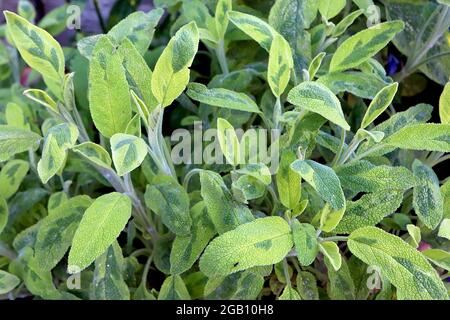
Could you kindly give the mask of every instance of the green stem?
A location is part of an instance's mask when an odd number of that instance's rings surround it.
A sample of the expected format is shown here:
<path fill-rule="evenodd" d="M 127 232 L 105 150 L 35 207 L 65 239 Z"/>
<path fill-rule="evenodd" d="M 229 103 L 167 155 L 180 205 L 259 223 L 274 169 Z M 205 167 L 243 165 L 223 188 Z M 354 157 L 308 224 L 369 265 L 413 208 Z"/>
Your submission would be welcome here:
<path fill-rule="evenodd" d="M 283 269 L 286 282 L 287 285 L 290 289 L 291 287 L 291 283 L 289 273 L 289 269 L 287 259 L 285 259 L 287 258 L 283 259 Z"/>
<path fill-rule="evenodd" d="M 337 161 L 341 158 L 344 147 L 346 136 L 346 132 L 345 130 L 341 128 L 341 136 L 340 143 L 338 151 L 333 160 L 331 166 L 334 167 L 337 163 Z"/>
<path fill-rule="evenodd" d="M 219 41 L 216 50 L 216 55 L 223 74 L 225 75 L 229 74 L 229 70 L 226 56 L 225 51 L 224 45 L 224 41 L 223 39 Z"/>
<path fill-rule="evenodd" d="M 321 241 L 347 241 L 348 239 L 348 237 L 346 236 L 331 236 L 333 237 L 320 238 Z"/>

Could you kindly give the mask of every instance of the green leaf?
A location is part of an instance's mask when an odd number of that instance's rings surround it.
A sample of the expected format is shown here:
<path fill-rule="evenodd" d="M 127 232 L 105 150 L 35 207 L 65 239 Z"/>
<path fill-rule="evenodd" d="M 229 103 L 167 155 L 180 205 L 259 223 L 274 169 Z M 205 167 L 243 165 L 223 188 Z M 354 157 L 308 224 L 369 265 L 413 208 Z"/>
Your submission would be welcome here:
<path fill-rule="evenodd" d="M 264 184 L 266 186 L 270 184 L 272 180 L 270 169 L 265 165 L 261 163 L 251 163 L 235 171 L 238 173 L 248 175 L 253 177 Z"/>
<path fill-rule="evenodd" d="M 6 294 L 7 293 L 11 291 L 19 285 L 20 281 L 20 279 L 14 275 L 9 273 L 2 270 L 0 270 L 0 295 Z"/>
<path fill-rule="evenodd" d="M 215 14 L 215 22 L 216 32 L 218 36 L 219 39 L 223 39 L 227 30 L 228 24 L 229 23 L 228 18 L 228 12 L 232 10 L 232 1 L 230 0 L 218 0 L 217 3 Z"/>
<path fill-rule="evenodd" d="M 296 160 L 290 167 L 295 171 L 317 191 L 321 198 L 329 203 L 334 210 L 339 210 L 345 207 L 345 199 L 338 176 L 336 174 L 333 169 L 327 166 L 323 165 L 311 160 Z"/>
<path fill-rule="evenodd" d="M 158 296 L 158 300 L 190 300 L 190 296 L 185 284 L 182 279 L 179 275 L 174 275 L 167 277 L 162 285 Z"/>
<path fill-rule="evenodd" d="M 383 274 L 397 289 L 397 296 L 399 300 L 410 299 L 448 299 L 447 291 L 436 272 L 428 262 L 424 256 L 401 239 L 382 230 L 374 227 L 365 227 L 357 230 L 352 233 L 349 238 L 347 244 L 351 252 L 362 261 L 369 265 L 374 265 L 380 268 Z"/>
<path fill-rule="evenodd" d="M 412 224 L 408 224 L 406 227 L 409 235 L 410 235 L 411 239 L 411 243 L 414 248 L 416 248 L 419 246 L 421 239 L 421 233 L 420 228 Z"/>
<path fill-rule="evenodd" d="M 37 266 L 44 271 L 50 271 L 55 267 L 64 256 L 71 245 L 75 233 L 86 209 L 91 205 L 92 201 L 88 196 L 78 196 L 68 200 L 60 206 L 55 209 L 52 214 L 41 220 L 39 230 L 37 234 L 35 246 L 35 254 Z"/>
<path fill-rule="evenodd" d="M 439 237 L 443 237 L 449 240 L 450 240 L 450 219 L 448 218 L 444 219 L 443 219 L 441 224 L 439 228 L 438 235 Z"/>
<path fill-rule="evenodd" d="M 355 291 L 355 286 L 349 269 L 345 259 L 342 259 L 341 267 L 336 271 L 333 266 L 332 262 L 327 256 L 325 259 L 325 263 L 327 267 L 328 280 L 329 280 L 327 287 L 329 297 L 333 300 L 355 300 L 356 296 Z"/>
<path fill-rule="evenodd" d="M 339 14 L 344 8 L 346 5 L 347 1 L 345 0 L 335 0 L 331 1 L 327 0 L 318 0 L 318 9 L 324 19 L 329 20 L 333 18 Z"/>
<path fill-rule="evenodd" d="M 299 263 L 303 266 L 308 266 L 313 263 L 319 251 L 319 248 L 317 240 L 316 232 L 315 228 L 311 225 L 306 223 L 301 223 L 297 220 L 294 220 L 291 224 L 295 249 Z"/>
<path fill-rule="evenodd" d="M 5 116 L 7 124 L 7 125 L 28 130 L 30 129 L 30 124 L 26 121 L 23 108 L 17 104 L 12 102 L 11 102 L 9 103 L 8 103 L 5 109 Z"/>
<path fill-rule="evenodd" d="M 335 27 L 332 32 L 332 37 L 338 37 L 345 33 L 346 31 L 354 22 L 354 21 L 365 11 L 360 9 L 353 12 L 344 17 Z"/>
<path fill-rule="evenodd" d="M 0 194 L 0 235 L 8 223 L 9 212 L 8 205 L 5 198 Z"/>
<path fill-rule="evenodd" d="M 190 71 L 189 69 L 197 52 L 199 39 L 198 30 L 194 21 L 179 29 L 169 42 L 160 56 L 154 69 L 151 86 L 152 91 L 158 102 L 163 107 L 170 105 L 184 90 L 189 81 Z"/>
<path fill-rule="evenodd" d="M 36 16 L 36 11 L 33 5 L 30 1 L 26 0 L 19 0 L 17 8 L 17 13 L 28 21 L 33 22 Z"/>
<path fill-rule="evenodd" d="M 129 197 L 116 192 L 113 192 L 102 196 L 96 199 L 86 211 L 73 238 L 72 247 L 69 253 L 69 268 L 73 266 L 82 270 L 89 266 L 93 261 L 106 251 L 109 246 L 114 242 L 127 223 L 131 215 L 131 201 Z"/>
<path fill-rule="evenodd" d="M 240 163 L 241 153 L 239 141 L 233 126 L 226 120 L 222 118 L 217 118 L 217 128 L 218 132 L 217 133 L 220 147 L 226 159 L 231 165 L 236 166 Z"/>
<path fill-rule="evenodd" d="M 278 193 L 281 202 L 286 208 L 290 209 L 294 209 L 298 204 L 300 200 L 301 196 L 301 179 L 300 175 L 291 168 L 291 164 L 297 159 L 295 153 L 289 150 L 287 150 L 282 153 L 280 163 L 277 174 L 276 178 Z"/>
<path fill-rule="evenodd" d="M 446 251 L 439 249 L 427 249 L 429 250 L 422 251 L 422 254 L 429 260 L 439 267 L 444 269 L 448 271 L 450 271 L 450 253 Z"/>
<path fill-rule="evenodd" d="M 317 284 L 317 281 L 315 277 L 312 273 L 304 271 L 302 271 L 297 274 L 296 285 L 297 283 L 297 290 L 303 300 L 319 300 L 319 296 Z"/>
<path fill-rule="evenodd" d="M 394 38 L 396 34 L 403 30 L 405 24 L 401 21 L 391 21 L 389 22 L 381 23 L 365 30 L 361 31 L 344 41 L 338 48 L 333 56 L 330 65 L 330 72 L 342 71 L 356 67 L 373 56 L 382 49 Z"/>
<path fill-rule="evenodd" d="M 354 71 L 348 72 L 338 72 L 328 73 L 318 79 L 318 82 L 329 88 L 335 95 L 343 92 L 348 92 L 365 99 L 373 99 L 376 95 L 386 84 L 385 82 L 375 75 Z"/>
<path fill-rule="evenodd" d="M 24 152 L 30 149 L 35 149 L 37 148 L 42 137 L 35 133 L 29 130 L 26 130 L 6 125 L 0 125 L 0 162 L 8 160 L 16 154 Z"/>
<path fill-rule="evenodd" d="M 41 180 L 44 184 L 62 169 L 65 164 L 67 156 L 67 150 L 74 146 L 79 136 L 79 132 L 76 126 L 71 123 L 63 123 L 53 127 L 46 133 L 42 156 L 38 163 L 37 168 L 38 173 Z"/>
<path fill-rule="evenodd" d="M 241 202 L 247 203 L 247 200 L 252 200 L 260 198 L 264 196 L 266 189 L 265 185 L 253 176 L 245 175 L 240 177 L 232 183 L 232 188 L 236 198 L 238 198 L 238 194 L 242 198 Z"/>
<path fill-rule="evenodd" d="M 450 124 L 439 124 L 428 123 L 424 124 L 417 124 L 405 127 L 393 134 L 389 138 L 385 140 L 385 143 L 391 146 L 403 149 L 434 151 L 445 152 L 450 152 Z"/>
<path fill-rule="evenodd" d="M 110 140 L 111 141 L 112 159 L 117 172 L 120 177 L 130 172 L 139 167 L 148 153 L 147 145 L 143 139 L 132 135 L 118 133 L 112 136 Z"/>
<path fill-rule="evenodd" d="M 295 289 L 290 286 L 286 286 L 283 291 L 281 295 L 279 296 L 278 300 L 301 300 L 301 298 L 299 294 Z"/>
<path fill-rule="evenodd" d="M 250 210 L 244 205 L 234 200 L 232 194 L 228 189 L 220 175 L 211 171 L 202 170 L 200 173 L 201 195 L 206 205 L 209 216 L 219 234 L 221 234 L 233 229 L 244 223 L 254 220 L 254 218 Z"/>
<path fill-rule="evenodd" d="M 294 66 L 291 49 L 288 42 L 280 35 L 276 35 L 273 39 L 270 49 L 269 56 L 268 68 L 268 72 L 267 76 L 270 88 L 275 96 L 280 97 L 285 90 L 289 82 L 291 74 L 291 70 Z"/>
<path fill-rule="evenodd" d="M 257 42 L 269 53 L 273 38 L 277 33 L 271 26 L 261 19 L 249 14 L 247 14 L 235 11 L 229 11 L 228 14 L 229 20 L 250 37 Z"/>
<path fill-rule="evenodd" d="M 27 174 L 29 169 L 29 165 L 28 162 L 21 160 L 11 160 L 5 164 L 2 168 L 0 172 L 0 193 L 6 200 L 16 193 L 20 186 L 23 180 Z"/>
<path fill-rule="evenodd" d="M 13 40 L 16 47 L 27 64 L 38 72 L 42 74 L 46 83 L 55 95 L 61 96 L 61 84 L 64 76 L 65 62 L 64 55 L 61 47 L 57 41 L 46 31 L 33 25 L 25 19 L 9 11 L 3 11 L 7 22 L 8 34 Z"/>
<path fill-rule="evenodd" d="M 107 168 L 111 168 L 112 161 L 110 156 L 108 152 L 101 146 L 92 142 L 84 142 L 84 143 L 74 146 L 71 150 L 76 153 L 80 155 L 84 158 L 97 165 L 101 167 Z"/>
<path fill-rule="evenodd" d="M 443 198 L 440 189 L 440 184 L 439 179 L 433 170 L 433 169 L 422 163 L 417 158 L 413 163 L 413 172 L 418 182 L 413 191 L 413 206 L 416 214 L 423 223 L 429 228 L 433 230 L 439 225 L 443 217 Z"/>
<path fill-rule="evenodd" d="M 342 262 L 342 257 L 340 253 L 339 248 L 335 242 L 329 241 L 326 241 L 319 243 L 319 248 L 335 271 L 337 271 L 341 268 Z"/>
<path fill-rule="evenodd" d="M 62 32 L 67 28 L 67 24 L 70 19 L 68 8 L 69 7 L 68 3 L 63 5 L 59 6 L 49 12 L 39 21 L 38 26 L 43 29 L 49 32 L 51 35 L 56 36 Z"/>
<path fill-rule="evenodd" d="M 56 210 L 60 206 L 68 201 L 68 194 L 63 191 L 59 191 L 61 192 L 56 192 L 51 194 L 48 200 L 47 205 L 48 215 L 52 215 Z"/>
<path fill-rule="evenodd" d="M 340 126 L 346 130 L 350 130 L 350 126 L 346 121 L 339 100 L 328 88 L 321 84 L 316 82 L 304 82 L 295 87 L 289 92 L 287 100 L 296 106 L 319 114 L 330 121 Z"/>
<path fill-rule="evenodd" d="M 45 91 L 38 89 L 28 89 L 23 92 L 25 96 L 31 100 L 36 102 L 50 110 L 50 111 L 55 112 L 59 114 L 59 111 L 56 103 Z"/>
<path fill-rule="evenodd" d="M 145 201 L 147 206 L 153 211 L 161 217 L 163 223 L 173 232 L 177 235 L 188 236 L 191 232 L 192 221 L 189 210 L 189 197 L 186 191 L 173 177 L 160 174 L 153 178 L 151 185 L 148 185 L 145 194 Z"/>
<path fill-rule="evenodd" d="M 123 58 L 108 37 L 102 36 L 98 41 L 94 49 L 90 63 L 89 76 L 89 106 L 92 118 L 96 127 L 102 135 L 108 138 L 117 133 L 124 132 L 128 123 L 131 118 L 131 99 L 126 76 L 125 71 L 122 64 Z"/>
<path fill-rule="evenodd" d="M 194 100 L 213 106 L 235 110 L 250 112 L 261 113 L 257 105 L 248 95 L 230 90 L 222 88 L 218 88 L 208 89 L 205 85 L 198 83 L 190 83 L 186 92 L 188 96 Z"/>
<path fill-rule="evenodd" d="M 445 85 L 442 95 L 440 96 L 439 105 L 439 113 L 441 121 L 441 123 L 446 124 L 450 124 L 450 82 Z"/>
<path fill-rule="evenodd" d="M 290 227 L 287 222 L 280 217 L 266 217 L 242 225 L 231 231 L 225 233 L 216 238 L 209 244 L 200 260 L 200 270 L 209 277 L 224 276 L 238 271 L 247 269 L 256 266 L 268 265 L 277 263 L 283 259 L 292 247 L 292 239 Z"/>
<path fill-rule="evenodd" d="M 396 82 L 383 88 L 375 97 L 370 104 L 365 114 L 361 124 L 361 128 L 365 128 L 377 119 L 389 106 L 392 102 L 394 98 L 398 88 L 398 83 Z"/>
<path fill-rule="evenodd" d="M 208 279 L 204 289 L 204 295 L 206 299 L 213 300 L 246 300 L 257 299 L 264 285 L 264 280 L 263 276 L 254 273 L 250 270 L 247 271 L 234 273 L 225 277 L 213 278 Z"/>
<path fill-rule="evenodd" d="M 392 213 L 399 208 L 402 203 L 403 199 L 404 190 L 388 189 L 379 189 L 381 190 L 366 194 L 356 201 L 348 201 L 346 211 L 340 222 L 334 231 L 338 233 L 350 233 L 359 228 L 367 226 L 373 226 L 380 222 L 383 218 Z"/>
<path fill-rule="evenodd" d="M 210 220 L 206 210 L 205 204 L 202 202 L 198 202 L 191 210 L 191 214 L 193 222 L 190 235 L 177 235 L 173 243 L 170 255 L 170 267 L 171 274 L 180 274 L 190 269 L 213 237 L 216 233 L 214 226 Z"/>
<path fill-rule="evenodd" d="M 129 88 L 140 98 L 151 111 L 156 107 L 157 103 L 156 98 L 152 95 L 151 85 L 152 73 L 146 62 L 132 42 L 126 38 L 119 47 L 118 51 L 123 58 L 122 64 L 124 69 Z M 144 115 L 148 118 L 148 112 Z"/>
<path fill-rule="evenodd" d="M 325 59 L 326 53 L 324 52 L 322 52 L 318 54 L 311 62 L 308 69 L 309 79 L 312 80 L 314 79 L 316 75 L 322 64 L 324 57 Z"/>
<path fill-rule="evenodd" d="M 91 283 L 90 298 L 92 300 L 130 300 L 130 294 L 128 286 L 123 277 L 124 261 L 121 248 L 115 240 L 112 245 L 99 257 L 95 261 L 95 270 L 92 285 Z"/>

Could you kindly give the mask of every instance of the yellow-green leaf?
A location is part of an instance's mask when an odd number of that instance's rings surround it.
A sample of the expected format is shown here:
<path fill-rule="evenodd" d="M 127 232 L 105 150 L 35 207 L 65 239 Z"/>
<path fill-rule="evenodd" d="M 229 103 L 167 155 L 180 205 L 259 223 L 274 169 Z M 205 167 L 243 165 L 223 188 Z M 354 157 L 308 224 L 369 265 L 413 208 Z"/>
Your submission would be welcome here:
<path fill-rule="evenodd" d="M 272 91 L 275 96 L 279 97 L 282 95 L 288 84 L 290 79 L 291 71 L 294 67 L 294 63 L 291 49 L 289 43 L 280 35 L 276 35 L 273 39 L 270 49 L 269 55 L 268 72 L 268 76 L 267 74 L 269 84 Z"/>
<path fill-rule="evenodd" d="M 20 186 L 29 169 L 29 163 L 23 160 L 11 160 L 5 164 L 2 168 L 0 172 L 0 195 L 7 199 L 16 193 Z"/>
<path fill-rule="evenodd" d="M 20 281 L 20 279 L 14 275 L 2 270 L 0 270 L 0 295 L 6 294 L 7 293 L 11 291 L 19 285 Z"/>
<path fill-rule="evenodd" d="M 84 142 L 84 143 L 74 146 L 71 150 L 76 153 L 80 155 L 84 158 L 97 165 L 102 167 L 109 168 L 111 167 L 112 160 L 108 152 L 101 146 L 92 142 Z"/>
<path fill-rule="evenodd" d="M 226 120 L 218 117 L 217 123 L 218 137 L 219 142 L 222 152 L 227 160 L 231 165 L 236 166 L 240 163 L 240 146 L 239 141 L 233 126 Z"/>
<path fill-rule="evenodd" d="M 335 242 L 329 241 L 326 241 L 319 243 L 319 248 L 320 250 L 329 261 L 334 270 L 337 271 L 341 268 L 342 261 L 342 257 L 340 253 L 339 248 Z"/>
<path fill-rule="evenodd" d="M 27 151 L 30 149 L 35 149 L 38 147 L 39 143 L 42 138 L 41 136 L 29 130 L 26 130 L 6 125 L 0 125 L 0 162 L 10 159 L 13 155 Z"/>
<path fill-rule="evenodd" d="M 396 82 L 383 88 L 375 97 L 370 104 L 365 114 L 361 124 L 361 128 L 365 128 L 369 125 L 383 113 L 389 106 L 392 102 L 394 98 L 398 88 L 398 83 Z"/>
<path fill-rule="evenodd" d="M 446 124 L 450 124 L 450 82 L 445 85 L 442 95 L 440 96 L 439 107 L 439 113 L 441 121 L 441 123 Z"/>
<path fill-rule="evenodd" d="M 110 142 L 111 140 L 112 159 L 117 172 L 119 176 L 123 176 L 124 174 L 128 173 L 137 168 L 141 164 L 148 153 L 147 146 L 144 140 L 133 135 L 123 134 L 119 133 L 112 136 Z"/>

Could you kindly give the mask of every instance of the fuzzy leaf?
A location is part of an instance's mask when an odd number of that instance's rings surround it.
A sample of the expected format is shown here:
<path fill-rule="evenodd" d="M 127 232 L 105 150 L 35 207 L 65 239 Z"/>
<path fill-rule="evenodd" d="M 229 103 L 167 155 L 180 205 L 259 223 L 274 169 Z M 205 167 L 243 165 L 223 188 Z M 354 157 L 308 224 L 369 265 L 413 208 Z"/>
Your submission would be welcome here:
<path fill-rule="evenodd" d="M 229 23 L 228 18 L 228 12 L 232 10 L 232 1 L 230 0 L 218 0 L 217 3 L 215 14 L 215 24 L 216 32 L 218 36 L 219 39 L 223 39 L 227 30 L 228 24 Z"/>
<path fill-rule="evenodd" d="M 280 97 L 285 90 L 290 80 L 291 70 L 294 66 L 291 49 L 288 42 L 280 35 L 276 35 L 273 39 L 270 50 L 269 56 L 268 71 L 268 75 L 267 75 L 269 84 L 272 91 L 275 96 Z"/>
<path fill-rule="evenodd" d="M 327 290 L 329 295 L 332 300 L 355 300 L 355 286 L 349 269 L 346 261 L 342 257 L 341 267 L 336 271 L 333 266 L 332 262 L 326 256 L 325 263 L 327 267 L 327 272 L 329 281 L 327 286 Z"/>
<path fill-rule="evenodd" d="M 418 300 L 427 299 L 448 299 L 447 291 L 436 272 L 428 262 L 424 256 L 401 239 L 382 230 L 374 227 L 365 227 L 357 230 L 352 233 L 349 238 L 347 244 L 352 253 L 368 265 L 374 265 L 380 268 L 383 274 L 397 289 L 397 295 L 399 300 L 409 299 Z"/>
<path fill-rule="evenodd" d="M 218 118 L 217 122 L 218 138 L 221 149 L 226 159 L 231 165 L 236 166 L 240 163 L 240 146 L 239 141 L 233 126 L 226 120 L 222 118 Z"/>
<path fill-rule="evenodd" d="M 2 270 L 0 270 L 0 295 L 6 294 L 7 293 L 11 291 L 19 285 L 20 281 L 20 279 L 14 275 L 9 273 Z"/>
<path fill-rule="evenodd" d="M 293 239 L 294 243 L 298 261 L 303 266 L 307 266 L 313 263 L 319 251 L 319 248 L 317 240 L 316 232 L 315 228 L 311 225 L 306 223 L 301 223 L 297 220 L 294 220 L 291 224 L 292 231 L 293 235 Z"/>
<path fill-rule="evenodd" d="M 287 150 L 282 153 L 281 159 L 276 178 L 278 193 L 281 202 L 286 208 L 293 209 L 297 206 L 300 200 L 301 196 L 301 176 L 291 168 L 291 164 L 296 160 L 295 152 Z"/>
<path fill-rule="evenodd" d="M 429 250 L 422 251 L 422 254 L 429 260 L 439 267 L 444 269 L 448 271 L 450 271 L 450 252 L 439 249 L 427 249 Z"/>
<path fill-rule="evenodd" d="M 7 199 L 16 193 L 29 170 L 29 166 L 28 162 L 21 160 L 11 160 L 5 164 L 2 168 L 0 172 L 0 194 L 3 198 Z"/>
<path fill-rule="evenodd" d="M 439 113 L 441 121 L 441 123 L 446 124 L 450 124 L 450 82 L 445 85 L 444 90 L 441 96 L 440 95 L 439 108 Z"/>
<path fill-rule="evenodd" d="M 50 110 L 54 112 L 59 113 L 58 108 L 56 103 L 45 91 L 38 89 L 27 89 L 29 90 L 25 90 L 23 94 L 29 99 L 38 103 Z"/>
<path fill-rule="evenodd" d="M 116 192 L 113 192 L 102 196 L 96 199 L 86 211 L 73 238 L 72 247 L 69 253 L 69 267 L 74 266 L 82 270 L 89 266 L 93 261 L 106 251 L 109 246 L 114 242 L 127 223 L 131 215 L 131 201 L 129 197 Z"/>
<path fill-rule="evenodd" d="M 346 121 L 339 100 L 328 88 L 321 84 L 316 82 L 304 82 L 293 88 L 289 93 L 287 100 L 296 106 L 319 114 L 330 121 L 340 126 L 346 130 L 350 130 L 350 126 Z"/>
<path fill-rule="evenodd" d="M 112 159 L 117 172 L 120 177 L 132 171 L 141 165 L 148 152 L 147 145 L 143 139 L 132 135 L 124 134 L 118 134 L 112 135 L 111 140 Z"/>
<path fill-rule="evenodd" d="M 356 67 L 373 56 L 383 48 L 394 38 L 396 34 L 403 30 L 405 24 L 401 21 L 392 21 L 388 22 L 382 23 L 362 31 L 361 31 L 344 41 L 338 48 L 333 56 L 330 65 L 330 72 L 342 71 Z"/>
<path fill-rule="evenodd" d="M 342 257 L 340 253 L 339 248 L 335 242 L 329 241 L 326 241 L 319 243 L 319 248 L 320 250 L 328 260 L 335 271 L 337 271 L 341 268 L 342 262 Z"/>
<path fill-rule="evenodd" d="M 20 129 L 18 128 L 6 125 L 0 125 L 0 162 L 6 161 L 16 154 L 20 153 L 33 149 L 37 148 L 42 137 L 35 133 L 29 130 Z"/>
<path fill-rule="evenodd" d="M 0 194 L 0 235 L 8 223 L 9 213 L 8 205 L 5 198 Z"/>
<path fill-rule="evenodd" d="M 108 152 L 101 146 L 92 142 L 84 142 L 84 143 L 77 145 L 70 150 L 80 155 L 84 158 L 97 165 L 106 168 L 111 168 L 112 161 L 110 156 Z"/>
<path fill-rule="evenodd" d="M 377 94 L 370 104 L 365 114 L 361 124 L 361 128 L 365 128 L 373 122 L 387 109 L 392 102 L 394 98 L 398 88 L 398 83 L 396 82 L 392 84 L 385 87 L 379 92 Z"/>
<path fill-rule="evenodd" d="M 165 279 L 162 285 L 158 296 L 158 300 L 190 300 L 190 296 L 185 284 L 182 278 L 178 275 L 171 275 Z"/>
<path fill-rule="evenodd" d="M 188 87 L 187 94 L 192 99 L 208 105 L 224 108 L 243 111 L 250 112 L 261 113 L 257 105 L 248 95 L 230 90 L 222 88 L 215 88 L 209 89 L 205 86 L 199 83 L 190 83 Z"/>
<path fill-rule="evenodd" d="M 338 37 L 342 35 L 354 22 L 354 21 L 365 11 L 360 9 L 353 12 L 344 17 L 343 18 L 335 27 L 332 32 L 332 37 Z"/>
<path fill-rule="evenodd" d="M 346 5 L 347 1 L 345 0 L 332 0 L 334 1 L 326 0 L 318 0 L 318 7 L 320 14 L 321 12 L 322 17 L 328 20 L 335 17 L 336 16 L 343 10 Z"/>
<path fill-rule="evenodd" d="M 424 150 L 429 151 L 450 152 L 450 124 L 437 124 L 428 123 L 424 124 L 419 124 L 408 126 L 395 133 L 384 142 L 387 144 L 401 149 Z"/>
<path fill-rule="evenodd" d="M 314 275 L 309 272 L 302 271 L 297 274 L 296 285 L 297 283 L 297 289 L 300 295 L 303 300 L 319 300 L 319 296 L 317 284 L 317 281 Z"/>
<path fill-rule="evenodd" d="M 292 238 L 290 228 L 286 221 L 279 217 L 266 217 L 242 225 L 231 231 L 226 232 L 213 240 L 206 249 L 200 260 L 200 270 L 209 277 L 220 276 L 224 276 L 238 271 L 247 269 L 256 266 L 268 265 L 277 263 L 283 259 L 292 247 Z"/>

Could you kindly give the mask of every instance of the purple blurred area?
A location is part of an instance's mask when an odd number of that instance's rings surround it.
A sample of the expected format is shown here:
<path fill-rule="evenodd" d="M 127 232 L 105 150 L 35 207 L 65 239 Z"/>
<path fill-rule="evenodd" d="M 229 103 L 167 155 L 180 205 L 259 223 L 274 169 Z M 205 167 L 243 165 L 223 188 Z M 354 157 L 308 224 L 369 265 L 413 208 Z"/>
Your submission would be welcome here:
<path fill-rule="evenodd" d="M 86 5 L 82 13 L 81 20 L 81 32 L 88 34 L 97 34 L 102 32 L 99 20 L 95 8 L 93 0 L 86 0 Z M 72 1 L 56 0 L 31 0 L 35 7 L 37 12 L 37 21 L 47 13 L 53 9 L 66 3 L 70 3 Z M 116 1 L 116 0 L 99 0 L 100 10 L 105 23 L 108 19 L 110 11 Z M 15 12 L 17 11 L 18 0 L 0 0 L 0 11 L 7 10 Z M 67 30 L 55 38 L 63 44 L 67 44 L 69 39 L 73 37 L 74 31 Z M 146 12 L 153 8 L 153 0 L 141 0 L 138 10 Z M 0 16 L 0 24 L 4 22 L 4 17 L 2 13 Z M 120 1 L 124 0 L 117 0 Z"/>

